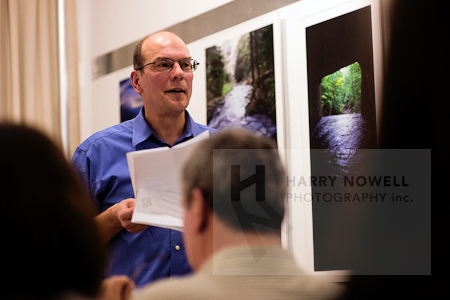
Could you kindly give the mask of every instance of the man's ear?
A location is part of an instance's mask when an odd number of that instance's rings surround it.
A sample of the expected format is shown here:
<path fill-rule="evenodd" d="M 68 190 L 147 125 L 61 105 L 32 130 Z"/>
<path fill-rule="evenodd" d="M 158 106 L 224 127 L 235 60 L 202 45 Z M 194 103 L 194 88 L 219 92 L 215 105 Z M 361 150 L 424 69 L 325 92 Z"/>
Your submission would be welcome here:
<path fill-rule="evenodd" d="M 192 212 L 194 217 L 192 221 L 194 222 L 195 228 L 198 232 L 202 232 L 206 230 L 208 225 L 211 221 L 210 219 L 212 213 L 207 204 L 202 192 L 199 188 L 194 188 L 191 192 L 191 205 L 190 209 Z"/>
<path fill-rule="evenodd" d="M 137 74 L 141 71 L 133 70 L 130 75 L 130 79 L 133 87 L 135 91 L 139 94 L 141 94 L 143 90 L 142 89 L 140 83 L 141 78 L 140 74 Z"/>

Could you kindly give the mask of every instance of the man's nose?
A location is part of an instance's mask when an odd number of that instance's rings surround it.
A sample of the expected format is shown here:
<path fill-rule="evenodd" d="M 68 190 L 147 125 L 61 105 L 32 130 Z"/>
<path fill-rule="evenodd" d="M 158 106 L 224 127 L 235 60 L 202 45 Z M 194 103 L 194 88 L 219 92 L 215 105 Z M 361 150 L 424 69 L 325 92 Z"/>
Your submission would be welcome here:
<path fill-rule="evenodd" d="M 180 64 L 180 62 L 176 61 L 175 61 L 171 71 L 170 70 L 170 75 L 172 79 L 179 78 L 177 79 L 182 79 L 184 76 L 184 72 L 181 67 Z"/>

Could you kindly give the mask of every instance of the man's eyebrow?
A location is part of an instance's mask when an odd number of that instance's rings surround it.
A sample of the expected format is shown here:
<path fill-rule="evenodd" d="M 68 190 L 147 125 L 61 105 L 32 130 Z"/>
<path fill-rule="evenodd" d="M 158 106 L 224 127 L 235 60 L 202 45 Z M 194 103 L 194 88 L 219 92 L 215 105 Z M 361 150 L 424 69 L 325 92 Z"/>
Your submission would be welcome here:
<path fill-rule="evenodd" d="M 156 56 L 155 61 L 157 60 L 164 59 L 169 59 L 174 60 L 174 59 L 169 57 L 165 57 L 161 56 L 162 57 L 157 57 Z M 181 59 L 181 60 L 186 59 L 192 59 L 192 57 L 190 56 L 182 58 Z"/>

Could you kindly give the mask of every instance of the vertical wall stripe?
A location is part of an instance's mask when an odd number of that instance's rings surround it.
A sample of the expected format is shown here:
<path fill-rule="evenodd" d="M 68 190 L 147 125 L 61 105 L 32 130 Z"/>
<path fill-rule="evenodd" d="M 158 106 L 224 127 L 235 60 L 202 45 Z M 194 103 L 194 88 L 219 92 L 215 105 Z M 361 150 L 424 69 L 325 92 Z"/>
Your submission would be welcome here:
<path fill-rule="evenodd" d="M 61 139 L 62 149 L 66 158 L 70 157 L 69 148 L 68 123 L 68 85 L 67 64 L 66 59 L 65 36 L 65 23 L 64 0 L 58 0 L 58 43 L 59 57 L 60 97 L 61 130 Z"/>

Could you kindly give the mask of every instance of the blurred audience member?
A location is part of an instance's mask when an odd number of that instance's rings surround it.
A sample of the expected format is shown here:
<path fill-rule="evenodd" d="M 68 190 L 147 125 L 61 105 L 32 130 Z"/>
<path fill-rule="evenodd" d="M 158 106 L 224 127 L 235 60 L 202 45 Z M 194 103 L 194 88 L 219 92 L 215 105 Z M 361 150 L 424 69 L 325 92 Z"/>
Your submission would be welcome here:
<path fill-rule="evenodd" d="M 0 124 L 0 138 L 2 145 L 0 149 L 0 195 L 4 221 L 3 244 L 0 248 L 1 270 L 3 274 L 1 299 L 81 299 L 107 296 L 111 299 L 126 299 L 122 294 L 130 293 L 130 282 L 125 278 L 112 278 L 104 283 L 104 288 L 100 289 L 103 278 L 106 261 L 106 254 L 100 243 L 98 234 L 94 224 L 91 204 L 68 163 L 53 142 L 36 130 L 19 125 Z M 122 293 L 113 293 L 114 289 Z"/>
<path fill-rule="evenodd" d="M 281 228 L 285 210 L 286 175 L 274 142 L 268 138 L 258 137 L 241 130 L 229 130 L 213 135 L 200 143 L 185 164 L 183 171 L 184 238 L 188 261 L 196 273 L 175 279 L 165 279 L 144 288 L 136 294 L 135 300 L 158 299 L 281 299 L 335 299 L 343 292 L 343 287 L 337 284 L 325 282 L 307 273 L 296 265 L 293 255 L 281 247 Z M 251 184 L 256 177 L 256 182 Z"/>

